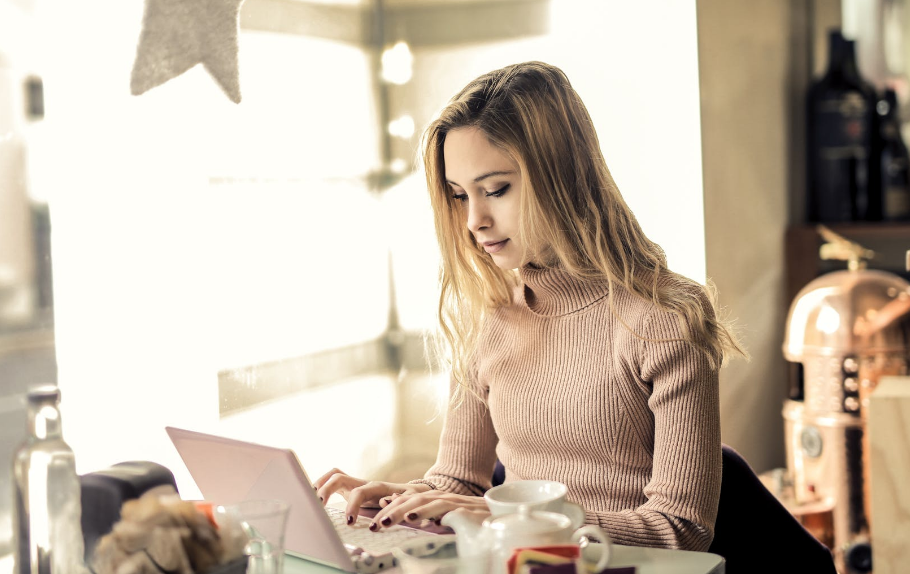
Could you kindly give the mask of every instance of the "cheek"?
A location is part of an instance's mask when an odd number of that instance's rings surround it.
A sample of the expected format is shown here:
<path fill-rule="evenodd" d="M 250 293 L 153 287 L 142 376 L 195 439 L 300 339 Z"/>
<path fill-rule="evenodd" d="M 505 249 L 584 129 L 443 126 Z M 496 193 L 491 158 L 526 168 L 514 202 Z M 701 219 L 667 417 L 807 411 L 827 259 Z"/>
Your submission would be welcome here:
<path fill-rule="evenodd" d="M 511 200 L 508 204 L 503 205 L 502 214 L 501 216 L 503 220 L 508 222 L 510 226 L 517 231 L 520 223 L 520 205 L 517 197 Z"/>

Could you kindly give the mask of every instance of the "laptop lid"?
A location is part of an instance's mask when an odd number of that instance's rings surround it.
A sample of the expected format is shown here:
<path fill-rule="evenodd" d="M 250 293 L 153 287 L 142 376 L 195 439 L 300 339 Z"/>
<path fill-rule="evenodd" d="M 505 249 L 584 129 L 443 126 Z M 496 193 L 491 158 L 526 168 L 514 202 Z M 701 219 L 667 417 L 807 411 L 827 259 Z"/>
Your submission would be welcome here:
<path fill-rule="evenodd" d="M 353 561 L 317 496 L 301 464 L 292 450 L 261 445 L 173 427 L 165 427 L 169 436 L 205 499 L 220 504 L 256 499 L 280 499 L 289 503 L 290 507 L 285 537 L 285 547 L 287 551 L 351 572 L 357 571 Z"/>

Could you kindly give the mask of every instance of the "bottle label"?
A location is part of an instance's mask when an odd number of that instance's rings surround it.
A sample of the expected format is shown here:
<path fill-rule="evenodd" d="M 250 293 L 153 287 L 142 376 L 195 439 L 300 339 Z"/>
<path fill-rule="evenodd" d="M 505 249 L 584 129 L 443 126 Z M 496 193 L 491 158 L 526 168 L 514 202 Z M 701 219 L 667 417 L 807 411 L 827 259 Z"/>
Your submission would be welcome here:
<path fill-rule="evenodd" d="M 834 89 L 815 96 L 811 103 L 812 125 L 809 175 L 810 179 L 809 204 L 809 216 L 811 220 L 833 222 L 881 218 L 881 194 L 872 195 L 871 167 L 872 103 L 864 93 L 856 89 L 839 90 Z"/>
<path fill-rule="evenodd" d="M 817 137 L 820 158 L 826 160 L 836 160 L 852 159 L 865 160 L 868 156 L 868 141 L 869 137 L 868 120 L 869 107 L 861 93 L 853 91 L 844 93 L 842 97 L 820 100 L 816 114 Z"/>
<path fill-rule="evenodd" d="M 882 162 L 884 213 L 887 220 L 905 220 L 910 219 L 910 170 L 907 158 L 901 155 L 890 155 L 887 148 L 883 155 Z"/>
<path fill-rule="evenodd" d="M 884 196 L 885 212 L 888 219 L 907 219 L 910 215 L 910 191 L 906 187 L 892 186 L 885 187 Z"/>

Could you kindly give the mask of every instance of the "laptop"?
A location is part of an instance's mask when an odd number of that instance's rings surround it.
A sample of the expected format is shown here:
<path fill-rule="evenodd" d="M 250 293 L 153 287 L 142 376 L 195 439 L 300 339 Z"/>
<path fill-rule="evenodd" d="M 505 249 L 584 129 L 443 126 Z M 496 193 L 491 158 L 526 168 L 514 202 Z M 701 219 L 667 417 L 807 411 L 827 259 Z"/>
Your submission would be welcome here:
<path fill-rule="evenodd" d="M 167 432 L 204 498 L 217 503 L 228 503 L 256 499 L 280 499 L 288 502 L 290 507 L 285 536 L 285 548 L 288 553 L 353 573 L 374 573 L 397 565 L 390 549 L 397 546 L 419 547 L 425 543 L 428 549 L 433 549 L 437 533 L 400 525 L 382 529 L 378 534 L 367 530 L 371 519 L 360 515 L 352 528 L 346 524 L 343 508 L 322 505 L 295 453 L 290 449 L 276 448 L 173 427 L 166 427 Z"/>

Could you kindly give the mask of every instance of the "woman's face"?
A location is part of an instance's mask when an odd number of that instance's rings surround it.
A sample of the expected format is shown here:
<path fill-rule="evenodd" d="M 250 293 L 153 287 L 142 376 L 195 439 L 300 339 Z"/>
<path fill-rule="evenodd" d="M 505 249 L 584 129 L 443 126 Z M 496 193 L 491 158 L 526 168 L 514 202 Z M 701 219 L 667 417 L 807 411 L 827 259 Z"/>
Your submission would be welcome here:
<path fill-rule="evenodd" d="M 503 269 L 515 269 L 522 264 L 524 244 L 519 234 L 519 208 L 522 189 L 521 176 L 517 165 L 503 152 L 491 144 L 484 133 L 476 127 L 454 129 L 446 135 L 444 146 L 445 175 L 449 191 L 455 199 L 461 202 L 461 208 L 466 218 L 465 223 L 477 243 L 490 255 L 497 266 Z"/>

